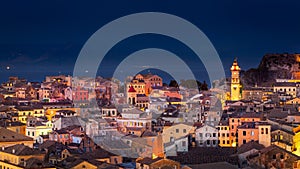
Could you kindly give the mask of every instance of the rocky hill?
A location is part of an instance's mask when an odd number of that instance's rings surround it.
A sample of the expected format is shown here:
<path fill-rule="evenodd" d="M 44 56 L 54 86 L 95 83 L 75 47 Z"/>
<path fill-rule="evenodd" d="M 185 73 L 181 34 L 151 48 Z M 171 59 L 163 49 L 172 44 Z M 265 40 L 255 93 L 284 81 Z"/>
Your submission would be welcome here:
<path fill-rule="evenodd" d="M 292 68 L 294 64 L 297 64 L 296 60 L 296 56 L 300 56 L 299 54 L 290 54 L 284 53 L 286 54 L 266 54 L 262 59 L 258 67 L 258 68 L 249 69 L 249 70 L 241 72 L 241 80 L 244 87 L 250 86 L 254 86 L 255 84 L 264 86 L 269 85 L 267 86 L 272 85 L 275 81 L 277 78 L 284 79 L 288 78 L 288 79 L 292 78 Z"/>

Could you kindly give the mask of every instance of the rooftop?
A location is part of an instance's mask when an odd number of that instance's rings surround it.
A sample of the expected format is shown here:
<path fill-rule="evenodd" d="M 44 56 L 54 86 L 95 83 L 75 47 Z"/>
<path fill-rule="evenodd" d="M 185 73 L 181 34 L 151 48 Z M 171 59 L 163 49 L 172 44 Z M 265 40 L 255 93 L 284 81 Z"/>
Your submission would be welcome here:
<path fill-rule="evenodd" d="M 0 142 L 9 142 L 26 141 L 33 141 L 33 138 L 20 134 L 4 128 L 2 127 L 0 127 Z"/>

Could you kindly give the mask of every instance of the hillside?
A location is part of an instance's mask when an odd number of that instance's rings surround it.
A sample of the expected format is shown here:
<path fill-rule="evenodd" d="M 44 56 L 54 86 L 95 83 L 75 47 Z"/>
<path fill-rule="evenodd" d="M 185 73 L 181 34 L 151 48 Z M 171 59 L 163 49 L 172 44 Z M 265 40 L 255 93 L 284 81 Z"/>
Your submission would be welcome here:
<path fill-rule="evenodd" d="M 268 54 L 264 55 L 258 67 L 259 68 L 253 68 L 246 71 L 242 71 L 241 74 L 241 80 L 244 87 L 250 86 L 254 86 L 255 84 L 264 86 L 273 84 L 277 78 L 286 79 L 286 78 L 290 79 L 292 76 L 292 68 L 293 64 L 297 63 L 296 60 L 296 55 L 300 55 L 298 54 L 290 54 L 284 53 L 286 54 Z"/>

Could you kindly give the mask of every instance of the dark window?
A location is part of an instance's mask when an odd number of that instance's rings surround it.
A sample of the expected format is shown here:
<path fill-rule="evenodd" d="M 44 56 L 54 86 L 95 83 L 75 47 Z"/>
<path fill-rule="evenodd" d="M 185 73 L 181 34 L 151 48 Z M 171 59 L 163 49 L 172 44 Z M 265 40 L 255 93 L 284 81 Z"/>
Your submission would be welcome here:
<path fill-rule="evenodd" d="M 243 131 L 243 136 L 246 136 L 246 131 Z"/>

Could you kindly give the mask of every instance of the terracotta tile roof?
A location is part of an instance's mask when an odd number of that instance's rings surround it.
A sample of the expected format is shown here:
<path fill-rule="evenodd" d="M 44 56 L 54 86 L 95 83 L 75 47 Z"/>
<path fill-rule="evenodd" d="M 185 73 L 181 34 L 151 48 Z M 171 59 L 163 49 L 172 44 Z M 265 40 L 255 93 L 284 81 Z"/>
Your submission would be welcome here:
<path fill-rule="evenodd" d="M 238 160 L 238 156 L 234 156 L 235 152 L 235 148 L 229 148 L 221 147 L 223 148 L 215 147 L 217 148 L 207 147 L 194 147 L 196 148 L 192 148 L 187 152 L 182 153 L 178 152 L 177 156 L 171 156 L 167 158 L 180 162 L 182 164 L 201 164 L 206 163 L 223 162 L 225 161 L 232 164 L 237 164 Z"/>
<path fill-rule="evenodd" d="M 33 138 L 20 134 L 4 128 L 2 127 L 0 127 L 0 142 L 9 142 L 24 141 L 33 141 Z"/>
<path fill-rule="evenodd" d="M 106 164 L 108 163 L 98 161 L 94 159 L 79 158 L 69 157 L 64 160 L 64 161 L 59 164 L 62 168 L 72 168 L 84 162 L 86 162 L 95 166 L 97 166 L 97 168 L 102 169 L 119 169 L 119 167 L 115 165 L 111 164 Z"/>
<path fill-rule="evenodd" d="M 141 135 L 141 137 L 150 137 L 157 136 L 157 133 L 153 132 L 149 130 L 144 131 Z"/>
<path fill-rule="evenodd" d="M 14 122 L 0 121 L 0 127 L 11 126 L 24 126 L 27 124 L 19 122 Z"/>
<path fill-rule="evenodd" d="M 293 153 L 282 148 L 275 145 L 271 145 L 267 147 L 262 149 L 258 152 L 254 153 L 248 156 L 251 157 L 249 158 L 257 156 L 259 153 L 264 154 L 274 150 L 276 150 L 276 152 L 284 152 L 288 154 L 293 157 L 294 157 L 298 160 L 300 160 L 300 157 L 295 154 L 293 154 Z"/>
<path fill-rule="evenodd" d="M 33 155 L 40 154 L 44 154 L 41 151 L 34 149 L 24 145 L 25 144 L 18 144 L 8 147 L 0 149 L 0 151 L 7 153 L 16 155 L 21 156 Z"/>
<path fill-rule="evenodd" d="M 92 152 L 83 154 L 81 158 L 88 159 L 99 159 L 110 158 L 112 156 L 118 156 L 114 154 L 101 148 L 98 148 Z"/>
<path fill-rule="evenodd" d="M 228 169 L 237 169 L 239 168 L 235 165 L 233 165 L 227 162 L 218 162 L 214 163 L 201 164 L 195 165 L 191 165 L 189 166 L 193 169 L 223 169 L 221 168 Z"/>
<path fill-rule="evenodd" d="M 28 158 L 30 159 L 26 160 L 26 164 L 25 168 L 27 169 L 28 167 L 28 169 L 37 168 L 54 168 L 54 166 L 48 163 L 35 158 Z"/>
<path fill-rule="evenodd" d="M 144 157 L 146 158 L 139 159 L 135 162 L 139 163 L 149 165 L 160 160 L 162 160 L 162 158 L 158 158 L 154 159 L 148 157 Z"/>
<path fill-rule="evenodd" d="M 240 154 L 244 153 L 253 149 L 260 150 L 264 148 L 265 148 L 265 146 L 256 142 L 257 141 L 251 141 L 245 144 L 242 144 L 238 149 L 237 153 Z"/>

